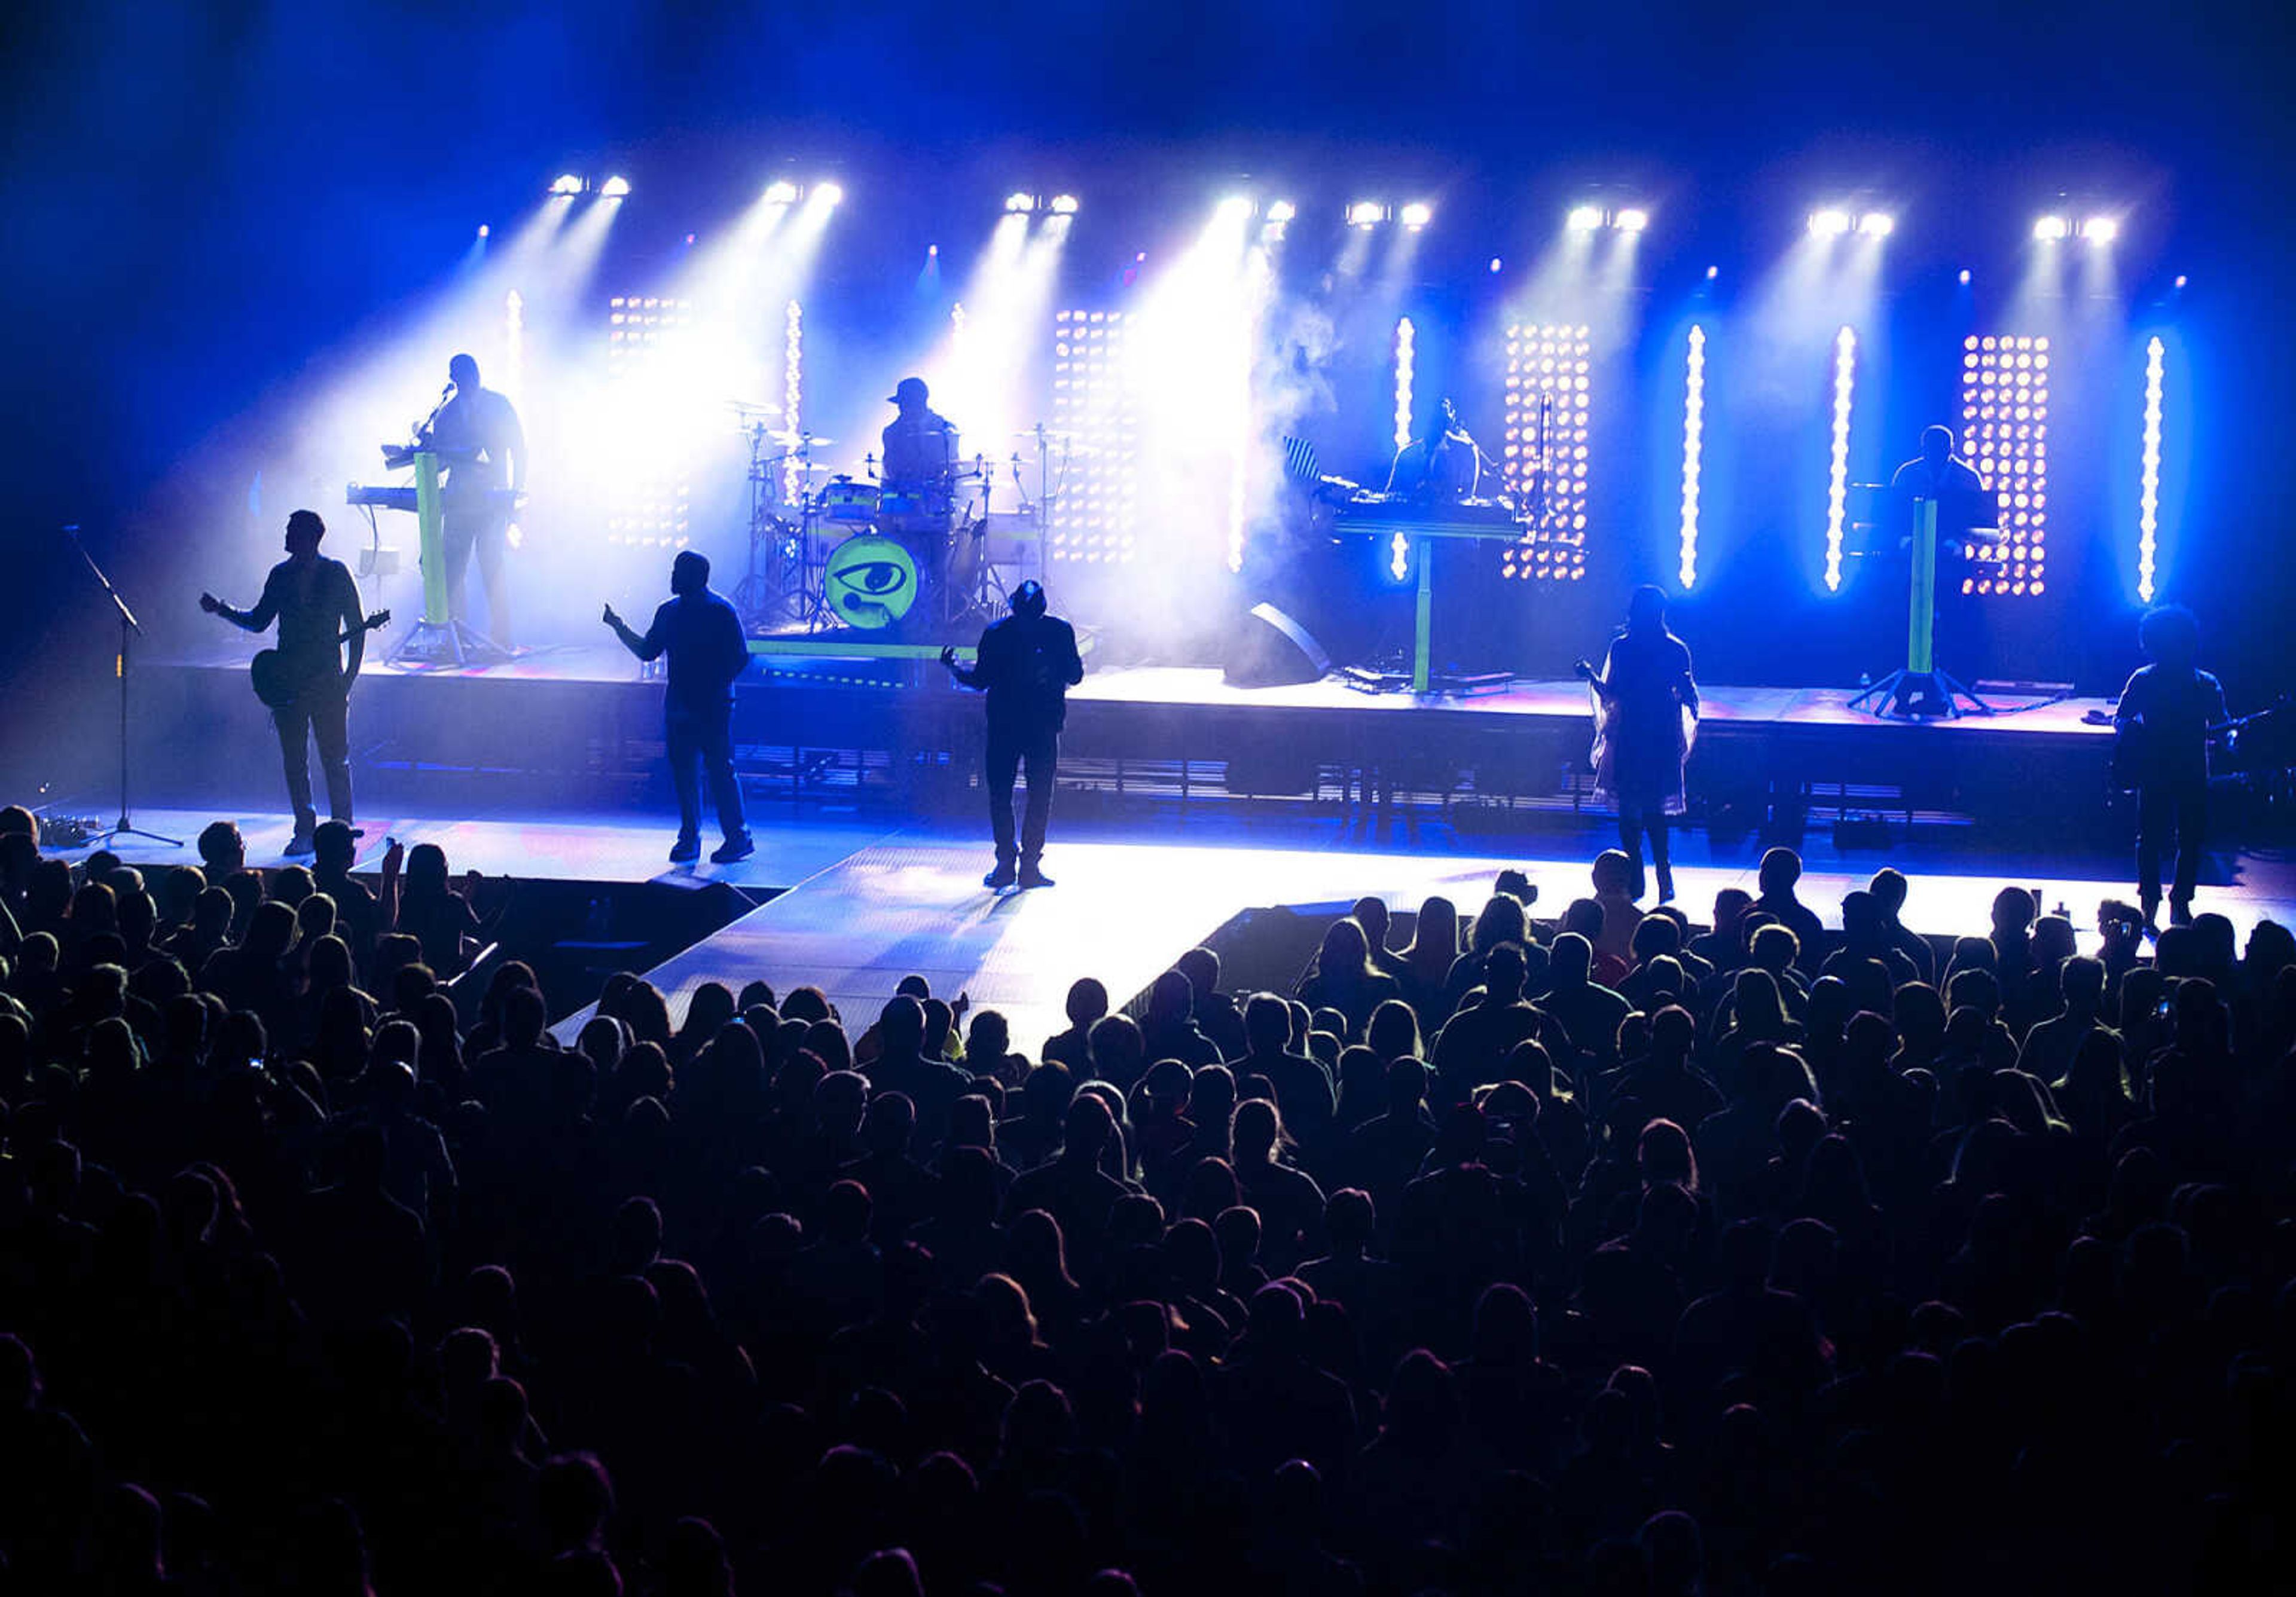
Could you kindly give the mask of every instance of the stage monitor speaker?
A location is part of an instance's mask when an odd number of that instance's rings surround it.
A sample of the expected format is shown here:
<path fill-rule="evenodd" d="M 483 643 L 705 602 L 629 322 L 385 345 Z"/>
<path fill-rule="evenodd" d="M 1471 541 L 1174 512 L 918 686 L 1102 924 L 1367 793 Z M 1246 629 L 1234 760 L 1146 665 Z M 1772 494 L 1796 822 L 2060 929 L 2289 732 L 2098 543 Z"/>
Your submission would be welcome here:
<path fill-rule="evenodd" d="M 1257 687 L 1299 684 L 1318 681 L 1332 669 L 1326 652 L 1298 621 L 1273 604 L 1263 602 L 1253 607 L 1222 659 L 1224 681 L 1232 685 Z"/>

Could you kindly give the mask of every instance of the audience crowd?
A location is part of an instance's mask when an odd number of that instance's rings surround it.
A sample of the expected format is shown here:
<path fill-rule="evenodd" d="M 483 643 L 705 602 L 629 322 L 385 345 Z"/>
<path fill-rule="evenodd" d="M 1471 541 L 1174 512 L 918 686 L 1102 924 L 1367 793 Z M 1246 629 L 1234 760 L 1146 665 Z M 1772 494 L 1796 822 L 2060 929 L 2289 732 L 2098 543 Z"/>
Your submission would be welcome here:
<path fill-rule="evenodd" d="M 363 881 L 347 831 L 323 827 L 314 865 L 252 872 L 228 824 L 209 829 L 196 868 L 43 856 L 32 816 L 5 811 L 0 835 L 0 1591 L 116 1593 L 1734 1593 L 2264 1590 L 2289 1578 L 2276 1499 L 2296 1361 L 2296 938 L 2267 921 L 2245 943 L 2217 915 L 2159 932 L 2108 902 L 2086 955 L 2069 921 L 2006 888 L 1986 934 L 1938 938 L 1909 929 L 1906 879 L 1885 870 L 1822 921 L 1782 848 L 1703 925 L 1634 903 L 1620 854 L 1549 923 L 1516 872 L 1471 917 L 1432 897 L 1402 927 L 1373 898 L 1333 923 L 1292 994 L 1224 992 L 1219 958 L 1197 948 L 1136 999 L 1078 980 L 1063 1030 L 1040 1045 L 912 979 L 877 1014 L 840 1015 L 816 987 L 700 987 L 681 1020 L 645 980 L 619 976 L 567 1047 L 526 964 L 469 964 L 480 925 L 434 848 Z"/>

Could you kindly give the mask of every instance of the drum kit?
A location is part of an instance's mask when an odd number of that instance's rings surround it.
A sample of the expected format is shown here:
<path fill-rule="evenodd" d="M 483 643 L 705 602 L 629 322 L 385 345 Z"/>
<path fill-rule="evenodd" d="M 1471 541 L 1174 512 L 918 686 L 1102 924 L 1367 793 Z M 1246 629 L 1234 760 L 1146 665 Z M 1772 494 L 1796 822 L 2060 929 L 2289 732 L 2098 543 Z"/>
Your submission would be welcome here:
<path fill-rule="evenodd" d="M 1043 577 L 1049 507 L 1057 496 L 1055 473 L 1064 474 L 1068 441 L 1041 426 L 1016 437 L 1035 442 L 1037 491 L 1031 495 L 1019 449 L 1009 459 L 1013 508 L 992 509 L 998 487 L 996 465 L 980 455 L 922 481 L 882 481 L 875 455 L 865 455 L 857 471 L 839 471 L 821 456 L 835 439 L 774 425 L 779 411 L 763 405 L 735 405 L 749 446 L 750 555 L 749 569 L 732 597 L 747 629 L 758 634 L 860 632 L 882 642 L 941 640 L 953 630 L 1001 615 L 1006 593 L 1027 577 Z"/>

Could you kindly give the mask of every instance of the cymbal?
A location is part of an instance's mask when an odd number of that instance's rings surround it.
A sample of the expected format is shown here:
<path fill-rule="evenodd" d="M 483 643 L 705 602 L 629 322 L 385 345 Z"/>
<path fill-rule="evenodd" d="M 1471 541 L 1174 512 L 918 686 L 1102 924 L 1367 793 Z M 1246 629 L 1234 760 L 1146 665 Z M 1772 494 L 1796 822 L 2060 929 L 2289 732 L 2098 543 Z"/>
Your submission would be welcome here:
<path fill-rule="evenodd" d="M 769 402 L 755 401 L 738 398 L 725 400 L 726 407 L 745 414 L 778 416 L 783 414 L 782 406 Z"/>
<path fill-rule="evenodd" d="M 834 445 L 837 440 L 832 438 L 799 431 L 783 430 L 768 434 L 777 442 L 797 448 Z"/>

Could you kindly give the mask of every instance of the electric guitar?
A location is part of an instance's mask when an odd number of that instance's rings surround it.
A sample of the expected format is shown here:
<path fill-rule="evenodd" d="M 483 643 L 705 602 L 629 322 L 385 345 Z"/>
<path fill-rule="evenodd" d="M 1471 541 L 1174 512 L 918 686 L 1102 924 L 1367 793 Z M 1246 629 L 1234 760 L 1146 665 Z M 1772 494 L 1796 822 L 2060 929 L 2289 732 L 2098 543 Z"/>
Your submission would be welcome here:
<path fill-rule="evenodd" d="M 256 695 L 266 707 L 275 709 L 288 706 L 299 697 L 307 685 L 307 677 L 291 670 L 282 652 L 276 647 L 261 650 L 250 661 L 250 680 Z M 385 610 L 370 614 L 358 627 L 346 629 L 334 642 L 337 648 L 355 635 L 390 625 L 392 611 Z"/>

